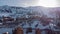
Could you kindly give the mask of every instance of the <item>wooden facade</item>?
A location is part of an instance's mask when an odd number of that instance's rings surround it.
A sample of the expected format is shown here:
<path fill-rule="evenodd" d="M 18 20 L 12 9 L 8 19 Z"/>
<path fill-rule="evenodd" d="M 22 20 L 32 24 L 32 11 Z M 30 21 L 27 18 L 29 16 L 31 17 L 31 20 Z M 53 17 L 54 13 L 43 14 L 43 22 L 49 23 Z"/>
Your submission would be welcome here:
<path fill-rule="evenodd" d="M 39 29 L 35 29 L 35 34 L 41 34 L 41 30 L 38 28 Z"/>
<path fill-rule="evenodd" d="M 13 29 L 13 34 L 24 34 L 24 32 L 22 28 L 19 27 L 17 28 L 14 30 Z"/>

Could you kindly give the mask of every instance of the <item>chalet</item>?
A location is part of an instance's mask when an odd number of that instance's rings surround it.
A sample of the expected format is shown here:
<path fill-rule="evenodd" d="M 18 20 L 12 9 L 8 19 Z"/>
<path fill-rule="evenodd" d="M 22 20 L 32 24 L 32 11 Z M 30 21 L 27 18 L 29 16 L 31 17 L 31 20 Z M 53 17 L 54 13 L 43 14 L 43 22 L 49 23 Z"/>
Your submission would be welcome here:
<path fill-rule="evenodd" d="M 39 29 L 35 29 L 35 34 L 41 34 L 42 31 Z"/>
<path fill-rule="evenodd" d="M 8 17 L 3 17 L 2 21 L 3 19 L 3 22 L 14 21 L 14 18 Z"/>
<path fill-rule="evenodd" d="M 60 34 L 60 31 L 56 31 L 49 29 L 44 29 L 45 33 L 46 34 Z"/>
<path fill-rule="evenodd" d="M 24 34 L 23 29 L 21 27 L 17 27 L 15 30 L 14 29 L 12 34 Z"/>

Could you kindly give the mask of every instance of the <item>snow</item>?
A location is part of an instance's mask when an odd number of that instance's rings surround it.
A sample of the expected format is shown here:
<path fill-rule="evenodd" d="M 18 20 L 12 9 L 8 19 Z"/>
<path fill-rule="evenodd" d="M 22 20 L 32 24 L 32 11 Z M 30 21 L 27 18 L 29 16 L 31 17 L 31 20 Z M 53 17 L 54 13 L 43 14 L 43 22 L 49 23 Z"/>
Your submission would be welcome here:
<path fill-rule="evenodd" d="M 55 14 L 50 14 L 51 10 L 50 8 L 47 9 L 47 8 L 44 7 L 26 7 L 26 8 L 20 7 L 20 9 L 18 9 L 19 7 L 16 8 L 15 6 L 14 8 L 11 8 L 11 6 L 1 6 L 0 10 L 3 10 L 4 12 L 0 11 L 0 18 L 2 16 L 8 17 L 9 16 L 13 17 L 13 18 L 17 18 L 17 17 L 26 17 L 26 18 L 29 18 L 27 14 L 32 13 L 33 15 L 44 16 L 45 15 L 46 16 L 47 15 L 48 18 L 55 18 L 56 16 Z M 51 23 L 45 26 L 43 26 L 42 23 L 39 20 L 33 20 L 33 23 L 32 24 L 30 22 L 31 26 L 28 23 L 25 23 L 25 22 L 21 24 L 20 24 L 18 26 L 21 26 L 22 28 L 29 28 L 29 27 L 32 27 L 32 28 L 40 28 L 40 29 L 51 29 L 51 30 L 58 31 L 57 29 L 54 28 L 54 26 L 57 26 L 54 24 Z M 13 28 L 0 28 L 0 34 L 2 34 L 3 32 L 10 32 L 10 34 L 12 34 L 12 30 Z M 12 13 L 5 12 L 5 9 L 7 9 L 7 10 L 10 9 L 12 11 Z M 32 33 L 29 33 L 29 34 L 34 34 L 35 33 L 35 30 L 34 29 Z M 25 34 L 26 31 L 26 29 L 24 29 L 24 34 Z M 44 34 L 45 33 L 45 31 L 42 32 L 42 34 Z M 55 9 L 53 10 L 52 11 L 55 11 Z M 24 26 L 21 25 L 24 24 Z M 53 8 L 52 9 L 53 9 Z M 1 23 L 0 23 L 1 24 Z M 60 31 L 60 30 L 59 31 Z M 44 32 L 44 33 L 43 32 Z"/>

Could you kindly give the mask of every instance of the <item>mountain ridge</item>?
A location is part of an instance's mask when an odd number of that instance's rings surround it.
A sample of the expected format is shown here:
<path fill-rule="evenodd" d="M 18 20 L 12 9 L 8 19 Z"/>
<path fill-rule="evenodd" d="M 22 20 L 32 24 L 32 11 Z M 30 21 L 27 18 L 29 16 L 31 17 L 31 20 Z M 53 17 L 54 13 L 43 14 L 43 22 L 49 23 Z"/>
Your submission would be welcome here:
<path fill-rule="evenodd" d="M 52 16 L 50 13 L 52 12 L 55 12 L 55 11 L 60 11 L 60 7 L 54 7 L 54 8 L 52 7 L 52 8 L 50 7 L 49 9 L 48 7 L 42 7 L 42 6 L 30 6 L 30 7 L 15 7 L 15 6 L 8 6 L 8 5 L 5 5 L 5 6 L 0 6 L 0 13 L 12 13 L 15 14 L 16 12 L 17 14 L 35 13 L 35 14 L 39 14 L 39 13 L 43 15 L 46 15 L 51 17 Z M 50 15 L 51 15 L 51 16 Z"/>

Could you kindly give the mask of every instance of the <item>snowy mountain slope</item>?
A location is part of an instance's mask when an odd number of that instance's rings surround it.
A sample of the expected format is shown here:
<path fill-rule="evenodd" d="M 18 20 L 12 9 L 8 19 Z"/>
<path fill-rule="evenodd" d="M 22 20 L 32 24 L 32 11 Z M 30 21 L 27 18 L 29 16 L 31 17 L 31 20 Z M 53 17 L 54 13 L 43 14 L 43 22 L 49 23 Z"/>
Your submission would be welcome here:
<path fill-rule="evenodd" d="M 6 6 L 0 6 L 0 14 L 3 14 L 5 15 L 9 13 L 9 15 L 12 14 L 10 15 L 15 15 L 16 17 L 16 14 L 22 15 L 20 14 L 24 15 L 22 14 L 27 14 L 31 13 L 32 14 L 41 16 L 42 15 L 43 16 L 44 15 L 48 17 L 53 17 L 51 18 L 55 17 L 55 13 L 54 15 L 53 13 L 58 10 L 60 11 L 60 7 L 50 8 L 43 7 L 41 6 L 37 6 L 25 7 L 20 7 L 10 6 L 4 5 Z M 52 13 L 52 14 L 51 15 L 51 13 Z M 0 16 L 1 16 L 2 15 L 0 15 Z"/>

